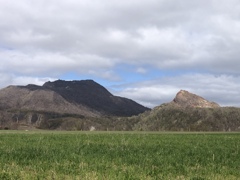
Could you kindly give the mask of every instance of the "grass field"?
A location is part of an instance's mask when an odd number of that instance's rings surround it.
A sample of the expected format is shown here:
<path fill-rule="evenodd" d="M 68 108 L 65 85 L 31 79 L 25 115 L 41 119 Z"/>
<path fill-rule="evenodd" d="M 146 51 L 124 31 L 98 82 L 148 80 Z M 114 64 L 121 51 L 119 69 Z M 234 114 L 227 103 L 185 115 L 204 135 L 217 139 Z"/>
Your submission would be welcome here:
<path fill-rule="evenodd" d="M 201 180 L 206 179 L 213 180 L 240 179 L 240 133 L 163 133 L 131 132 L 54 132 L 35 131 L 33 132 L 14 131 L 0 131 L 0 179 L 66 179 L 111 179 L 150 179 L 178 179 Z"/>

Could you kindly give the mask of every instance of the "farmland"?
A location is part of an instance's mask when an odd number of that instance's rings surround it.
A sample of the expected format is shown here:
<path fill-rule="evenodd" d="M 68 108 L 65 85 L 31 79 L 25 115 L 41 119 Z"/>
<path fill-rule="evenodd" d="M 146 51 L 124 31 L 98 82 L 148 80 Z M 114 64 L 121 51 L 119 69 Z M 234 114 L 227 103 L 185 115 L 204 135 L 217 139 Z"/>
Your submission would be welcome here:
<path fill-rule="evenodd" d="M 211 179 L 238 179 L 240 175 L 240 133 L 183 133 L 133 132 L 90 132 L 30 131 L 0 131 L 0 179 L 105 179 L 190 179 L 194 180 Z"/>

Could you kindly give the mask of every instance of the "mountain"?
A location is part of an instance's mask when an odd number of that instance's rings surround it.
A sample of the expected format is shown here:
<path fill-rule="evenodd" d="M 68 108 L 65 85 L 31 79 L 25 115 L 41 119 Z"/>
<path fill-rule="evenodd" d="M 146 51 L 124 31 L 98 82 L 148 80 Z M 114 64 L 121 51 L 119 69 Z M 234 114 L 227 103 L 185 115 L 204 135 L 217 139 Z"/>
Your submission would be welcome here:
<path fill-rule="evenodd" d="M 171 103 L 181 107 L 193 107 L 198 108 L 196 107 L 205 108 L 213 108 L 220 107 L 217 103 L 213 102 L 210 102 L 203 98 L 195 94 L 189 92 L 185 90 L 180 90 L 177 94 L 176 96 Z"/>
<path fill-rule="evenodd" d="M 127 116 L 136 115 L 145 111 L 149 109 L 129 99 L 112 95 L 109 91 L 99 84 L 92 80 L 72 81 L 68 81 L 59 80 L 52 82 L 47 82 L 42 86 L 33 85 L 21 86 L 10 86 L 1 90 L 0 91 L 0 109 L 12 109 L 25 110 L 44 111 L 51 112 L 76 114 L 93 117 L 96 116 L 109 116 Z"/>
<path fill-rule="evenodd" d="M 107 89 L 92 80 L 70 81 L 57 80 L 53 82 L 47 82 L 41 86 L 31 84 L 26 86 L 9 86 L 0 90 L 0 127 L 6 123 L 6 119 L 10 119 L 15 123 L 20 121 L 30 125 L 34 120 L 33 116 L 43 117 L 40 120 L 46 120 L 50 118 L 69 117 L 99 118 L 109 116 L 128 116 L 137 115 L 149 109 L 129 99 L 112 95 Z"/>
<path fill-rule="evenodd" d="M 129 122 L 130 121 L 134 122 L 132 129 L 134 130 L 157 131 L 240 131 L 240 108 L 230 107 L 220 107 L 217 103 L 209 101 L 199 96 L 184 90 L 180 90 L 171 102 L 162 104 L 162 105 L 156 107 L 150 111 L 147 111 L 137 116 L 129 118 Z"/>
<path fill-rule="evenodd" d="M 156 107 L 151 110 L 138 104 L 130 99 L 114 96 L 102 86 L 91 80 L 77 81 L 65 81 L 60 80 L 52 82 L 47 82 L 42 86 L 31 85 L 23 86 L 10 86 L 0 90 L 0 129 L 33 129 L 37 128 L 44 129 L 69 130 L 116 130 L 120 131 L 124 130 L 147 131 L 240 131 L 240 108 L 232 107 L 220 107 L 217 103 L 208 101 L 202 97 L 184 90 L 178 92 L 171 102 L 162 104 Z"/>
<path fill-rule="evenodd" d="M 76 104 L 80 104 L 92 109 L 105 115 L 124 116 L 129 116 L 136 115 L 145 111 L 149 109 L 129 99 L 112 95 L 109 91 L 102 86 L 92 80 L 76 81 L 64 81 L 60 80 L 53 82 L 47 82 L 42 87 L 53 91 L 60 95 L 69 102 Z"/>

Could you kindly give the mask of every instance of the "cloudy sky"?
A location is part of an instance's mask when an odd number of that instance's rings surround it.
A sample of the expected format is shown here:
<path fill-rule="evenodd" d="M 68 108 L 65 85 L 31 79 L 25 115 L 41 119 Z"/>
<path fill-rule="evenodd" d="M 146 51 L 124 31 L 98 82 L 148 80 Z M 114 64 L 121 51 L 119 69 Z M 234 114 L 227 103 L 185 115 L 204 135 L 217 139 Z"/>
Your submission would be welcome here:
<path fill-rule="evenodd" d="M 23 0 L 19 1 L 13 0 L 0 0 L 0 88 L 10 85 L 42 84 L 46 81 L 52 81 L 57 79 L 72 80 L 92 79 L 108 88 L 113 94 L 130 98 L 150 108 L 172 100 L 179 89 L 184 89 L 225 106 L 233 105 L 240 106 L 240 0 L 234 0 L 131 0 Z"/>

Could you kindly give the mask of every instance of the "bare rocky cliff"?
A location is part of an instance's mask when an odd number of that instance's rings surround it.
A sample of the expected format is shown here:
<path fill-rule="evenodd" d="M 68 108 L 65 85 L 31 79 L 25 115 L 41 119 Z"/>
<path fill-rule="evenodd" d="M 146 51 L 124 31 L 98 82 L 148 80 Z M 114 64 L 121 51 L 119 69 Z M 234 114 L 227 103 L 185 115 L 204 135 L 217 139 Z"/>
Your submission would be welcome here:
<path fill-rule="evenodd" d="M 195 94 L 189 92 L 185 90 L 180 90 L 177 94 L 176 96 L 171 103 L 175 104 L 182 107 L 190 107 L 209 108 L 213 108 L 220 107 L 217 103 L 213 102 L 211 102 L 207 100 L 202 97 Z"/>

